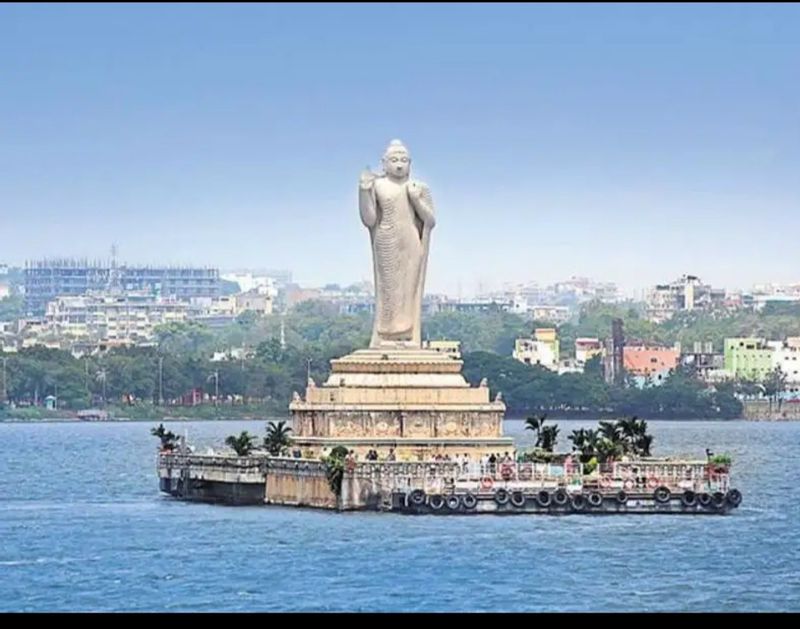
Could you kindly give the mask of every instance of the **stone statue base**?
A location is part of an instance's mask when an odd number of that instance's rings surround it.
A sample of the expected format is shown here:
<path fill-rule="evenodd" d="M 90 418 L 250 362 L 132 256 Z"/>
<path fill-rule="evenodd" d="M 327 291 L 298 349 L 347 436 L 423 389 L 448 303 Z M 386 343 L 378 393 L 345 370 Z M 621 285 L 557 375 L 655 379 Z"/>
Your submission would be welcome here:
<path fill-rule="evenodd" d="M 320 387 L 310 381 L 304 399 L 296 399 L 289 405 L 293 421 L 293 439 L 296 446 L 315 457 L 322 456 L 339 444 L 353 449 L 362 461 L 370 449 L 377 450 L 383 460 L 392 448 L 398 460 L 431 460 L 438 454 L 461 458 L 466 452 L 473 461 L 484 454 L 513 452 L 513 438 L 503 437 L 502 424 L 505 406 L 501 400 L 490 401 L 488 386 L 470 387 L 461 373 L 463 361 L 436 351 L 416 348 L 383 347 L 358 351 L 331 362 L 332 370 L 328 380 Z"/>

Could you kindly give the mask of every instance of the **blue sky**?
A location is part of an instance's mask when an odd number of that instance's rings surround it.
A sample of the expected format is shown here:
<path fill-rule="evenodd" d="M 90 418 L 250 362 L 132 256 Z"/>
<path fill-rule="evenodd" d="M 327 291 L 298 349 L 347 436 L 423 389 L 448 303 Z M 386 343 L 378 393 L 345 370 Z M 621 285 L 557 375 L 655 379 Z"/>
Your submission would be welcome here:
<path fill-rule="evenodd" d="M 200 5 L 0 5 L 0 261 L 14 264 L 45 255 L 105 257 L 115 241 L 123 261 L 208 264 L 224 267 L 291 268 L 299 281 L 310 285 L 371 279 L 369 238 L 357 215 L 357 174 L 368 164 L 375 170 L 388 140 L 400 137 L 413 152 L 413 175 L 430 184 L 438 212 L 429 265 L 428 290 L 470 293 L 508 281 L 551 281 L 579 274 L 613 281 L 630 290 L 691 271 L 718 286 L 746 286 L 757 281 L 800 281 L 800 64 L 800 6 L 796 5 Z"/>

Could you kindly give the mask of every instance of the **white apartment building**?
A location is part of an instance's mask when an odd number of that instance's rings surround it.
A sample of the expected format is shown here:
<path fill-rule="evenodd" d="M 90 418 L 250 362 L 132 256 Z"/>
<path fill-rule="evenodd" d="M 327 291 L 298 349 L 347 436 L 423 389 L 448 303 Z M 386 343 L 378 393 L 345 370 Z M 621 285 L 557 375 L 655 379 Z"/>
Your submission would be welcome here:
<path fill-rule="evenodd" d="M 708 310 L 724 305 L 726 294 L 724 289 L 715 289 L 707 284 L 703 284 L 699 277 L 684 274 L 682 277 L 668 284 L 656 285 L 648 294 L 646 300 L 647 317 L 651 322 L 660 323 L 668 320 L 679 311 Z"/>
<path fill-rule="evenodd" d="M 237 283 L 242 293 L 258 292 L 268 295 L 273 298 L 277 296 L 278 292 L 274 278 L 263 275 L 257 275 L 250 273 L 231 273 L 221 275 L 221 279 Z"/>
<path fill-rule="evenodd" d="M 512 357 L 526 364 L 533 365 L 539 365 L 553 371 L 558 371 L 560 349 L 556 330 L 552 328 L 536 328 L 531 338 L 520 338 L 516 339 Z"/>
<path fill-rule="evenodd" d="M 188 303 L 179 301 L 154 298 L 148 293 L 129 292 L 121 295 L 102 293 L 91 293 L 79 296 L 61 296 L 47 304 L 42 333 L 56 338 L 61 337 L 75 338 L 90 337 L 97 340 L 138 342 L 151 340 L 154 335 L 154 328 L 163 324 L 186 320 Z"/>
<path fill-rule="evenodd" d="M 579 365 L 585 365 L 586 362 L 596 355 L 604 356 L 604 349 L 603 344 L 598 338 L 584 337 L 580 337 L 575 339 L 575 359 Z"/>
<path fill-rule="evenodd" d="M 767 345 L 773 348 L 772 359 L 773 368 L 779 367 L 786 377 L 787 385 L 796 385 L 800 384 L 800 337 L 789 337 L 783 342 L 769 342 Z"/>

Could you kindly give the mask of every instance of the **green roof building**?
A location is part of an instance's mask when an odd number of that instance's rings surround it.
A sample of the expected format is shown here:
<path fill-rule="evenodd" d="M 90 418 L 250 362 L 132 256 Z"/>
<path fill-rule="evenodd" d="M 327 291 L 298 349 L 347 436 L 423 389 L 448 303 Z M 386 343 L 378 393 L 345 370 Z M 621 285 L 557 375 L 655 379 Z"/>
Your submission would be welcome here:
<path fill-rule="evenodd" d="M 763 380 L 773 367 L 773 349 L 768 346 L 764 338 L 725 338 L 724 343 L 724 370 L 731 372 L 737 380 L 742 379 Z"/>

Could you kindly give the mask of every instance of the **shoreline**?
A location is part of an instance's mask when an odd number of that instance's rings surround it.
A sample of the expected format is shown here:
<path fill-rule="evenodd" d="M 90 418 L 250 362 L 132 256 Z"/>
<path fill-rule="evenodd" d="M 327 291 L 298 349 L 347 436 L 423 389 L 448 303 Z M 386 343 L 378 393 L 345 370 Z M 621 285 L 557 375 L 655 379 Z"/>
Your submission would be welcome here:
<path fill-rule="evenodd" d="M 289 421 L 288 416 L 276 415 L 265 415 L 261 417 L 217 417 L 213 418 L 201 417 L 168 417 L 134 418 L 99 420 L 83 420 L 75 418 L 0 418 L 0 424 L 115 424 L 166 422 L 224 422 L 245 421 L 249 422 L 270 421 L 285 419 Z M 764 420 L 758 420 L 743 418 L 730 419 L 712 418 L 659 418 L 657 419 L 645 419 L 649 422 L 679 422 L 683 423 L 700 422 L 727 423 L 788 423 L 799 420 L 786 419 Z M 547 417 L 554 422 L 584 422 L 597 421 L 599 417 L 571 418 Z M 503 422 L 524 422 L 526 417 L 505 417 Z"/>
<path fill-rule="evenodd" d="M 7 423 L 34 423 L 38 424 L 47 423 L 92 424 L 117 424 L 157 422 L 215 422 L 248 421 L 256 422 L 261 421 L 268 421 L 280 416 L 271 415 L 273 416 L 266 415 L 262 417 L 178 417 L 130 418 L 99 420 L 85 420 L 74 418 L 0 418 L 0 424 Z"/>

